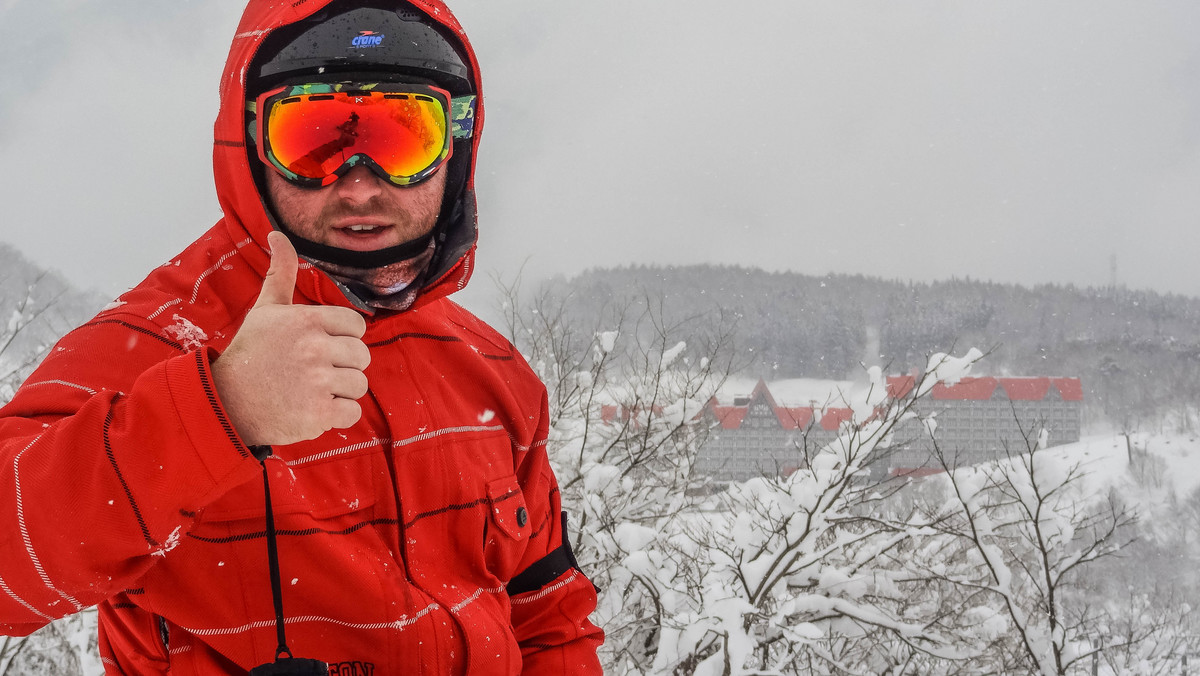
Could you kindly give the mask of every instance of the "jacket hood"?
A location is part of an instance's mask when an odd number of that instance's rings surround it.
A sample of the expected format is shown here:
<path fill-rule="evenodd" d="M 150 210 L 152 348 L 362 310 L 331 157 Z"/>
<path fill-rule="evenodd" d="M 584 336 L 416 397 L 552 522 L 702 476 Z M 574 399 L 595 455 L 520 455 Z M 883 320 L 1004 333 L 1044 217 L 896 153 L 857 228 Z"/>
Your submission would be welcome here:
<path fill-rule="evenodd" d="M 264 275 L 269 267 L 267 236 L 273 227 L 252 172 L 251 162 L 258 162 L 247 152 L 250 145 L 245 118 L 247 79 L 251 64 L 266 38 L 276 30 L 307 18 L 340 0 L 301 0 L 285 2 L 278 0 L 249 0 L 233 41 L 220 86 L 220 108 L 215 126 L 214 169 L 217 195 L 229 234 L 251 266 Z M 471 275 L 477 238 L 476 203 L 474 184 L 475 162 L 484 119 L 482 85 L 476 56 L 462 27 L 442 0 L 408 0 L 409 5 L 422 12 L 456 38 L 468 63 L 477 98 L 474 127 L 464 189 L 456 204 L 446 204 L 439 237 L 439 249 L 416 306 L 464 288 Z M 355 305 L 328 276 L 311 265 L 302 264 L 297 280 L 297 293 L 314 302 L 325 304 Z"/>

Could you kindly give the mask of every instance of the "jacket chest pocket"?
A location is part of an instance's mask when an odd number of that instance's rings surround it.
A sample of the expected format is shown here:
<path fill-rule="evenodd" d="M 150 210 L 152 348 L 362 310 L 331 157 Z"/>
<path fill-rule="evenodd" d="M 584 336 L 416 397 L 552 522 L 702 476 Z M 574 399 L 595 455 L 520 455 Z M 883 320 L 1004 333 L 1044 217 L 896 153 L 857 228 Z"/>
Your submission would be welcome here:
<path fill-rule="evenodd" d="M 371 483 L 373 460 L 367 456 L 292 468 L 277 460 L 267 462 L 273 514 L 277 531 L 287 537 L 347 536 L 373 520 L 378 496 Z M 265 523 L 266 499 L 262 476 L 237 487 L 203 510 L 192 534 L 224 533 L 224 540 L 261 535 Z"/>
<path fill-rule="evenodd" d="M 507 583 L 513 577 L 526 549 L 532 529 L 531 518 L 525 498 L 515 477 L 509 477 L 489 482 L 486 487 L 488 514 L 485 520 L 483 549 L 487 568 L 496 578 Z"/>
<path fill-rule="evenodd" d="M 275 517 L 302 514 L 318 520 L 333 519 L 365 510 L 375 504 L 378 492 L 373 482 L 374 475 L 379 474 L 381 463 L 368 454 L 350 458 L 343 458 L 291 468 L 279 459 L 267 459 L 266 468 L 269 476 L 272 506 Z M 233 521 L 250 518 L 261 518 L 265 513 L 266 497 L 261 473 L 256 479 L 236 487 L 202 511 L 201 520 L 207 522 Z"/>

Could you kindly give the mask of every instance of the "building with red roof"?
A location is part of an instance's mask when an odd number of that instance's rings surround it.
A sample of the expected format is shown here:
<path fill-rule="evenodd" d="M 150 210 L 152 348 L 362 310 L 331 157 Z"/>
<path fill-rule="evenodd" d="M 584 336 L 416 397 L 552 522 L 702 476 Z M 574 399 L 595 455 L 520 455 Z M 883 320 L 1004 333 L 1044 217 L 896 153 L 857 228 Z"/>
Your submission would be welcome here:
<path fill-rule="evenodd" d="M 970 377 L 950 385 L 938 383 L 915 407 L 922 417 L 932 416 L 936 423 L 935 437 L 938 446 L 954 465 L 968 465 L 988 461 L 1008 453 L 1025 453 L 1044 436 L 1047 447 L 1077 442 L 1080 438 L 1083 391 L 1079 378 L 1053 377 Z M 920 421 L 913 421 L 898 429 L 889 462 L 889 472 L 900 474 L 942 465 L 935 455 L 934 444 Z M 910 396 L 914 382 L 913 376 L 897 376 L 888 379 L 889 392 L 894 396 Z"/>
<path fill-rule="evenodd" d="M 709 426 L 707 436 L 697 455 L 696 470 L 721 484 L 763 476 L 785 475 L 807 464 L 805 450 L 814 451 L 835 438 L 843 422 L 851 418 L 852 412 L 847 408 L 808 406 L 789 406 L 778 403 L 765 381 L 760 381 L 749 396 L 736 399 L 730 404 L 723 404 L 713 397 L 698 417 Z"/>
<path fill-rule="evenodd" d="M 938 384 L 915 407 L 921 418 L 932 416 L 936 422 L 936 440 L 941 449 L 958 465 L 973 464 L 1003 456 L 1007 452 L 1027 452 L 1027 439 L 1034 444 L 1044 435 L 1049 446 L 1079 441 L 1083 391 L 1079 378 L 1027 377 L 978 377 L 963 379 L 951 385 Z M 726 404 L 712 398 L 698 418 L 708 427 L 707 438 L 697 454 L 696 470 L 719 484 L 747 480 L 754 477 L 784 475 L 807 465 L 807 457 L 835 438 L 841 428 L 853 418 L 849 408 L 810 406 L 795 407 L 778 403 L 765 382 L 760 380 L 750 395 Z M 911 420 L 897 428 L 894 444 L 872 469 L 874 475 L 924 475 L 941 468 L 925 425 L 919 420 Z M 890 376 L 887 381 L 889 395 L 896 398 L 912 396 L 915 376 Z"/>

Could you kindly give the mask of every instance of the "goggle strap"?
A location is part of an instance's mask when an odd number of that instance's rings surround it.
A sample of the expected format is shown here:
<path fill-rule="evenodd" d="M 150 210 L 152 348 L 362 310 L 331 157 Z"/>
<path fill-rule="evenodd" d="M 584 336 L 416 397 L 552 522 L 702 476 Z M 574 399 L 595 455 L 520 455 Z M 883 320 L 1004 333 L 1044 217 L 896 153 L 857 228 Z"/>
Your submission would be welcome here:
<path fill-rule="evenodd" d="M 474 129 L 477 97 L 473 95 L 454 97 L 451 101 L 451 120 L 453 139 L 466 139 L 472 137 Z"/>

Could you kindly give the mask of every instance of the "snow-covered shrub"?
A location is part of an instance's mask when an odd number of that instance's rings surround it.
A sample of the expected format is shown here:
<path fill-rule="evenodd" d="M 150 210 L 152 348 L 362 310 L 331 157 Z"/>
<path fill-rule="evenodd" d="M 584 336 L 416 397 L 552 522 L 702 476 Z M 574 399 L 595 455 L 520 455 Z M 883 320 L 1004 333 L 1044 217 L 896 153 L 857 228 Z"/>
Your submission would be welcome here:
<path fill-rule="evenodd" d="M 1044 451 L 1036 425 L 1029 428 L 1027 448 L 1010 449 L 1009 460 L 970 468 L 954 468 L 955 449 L 935 445 L 949 474 L 924 478 L 887 478 L 866 470 L 888 453 L 893 436 L 921 429 L 936 439 L 936 424 L 900 426 L 915 416 L 915 404 L 938 382 L 957 382 L 982 355 L 974 349 L 961 358 L 935 354 L 907 393 L 892 399 L 878 368 L 868 371 L 869 385 L 843 403 L 855 413 L 832 444 L 796 448 L 804 460 L 791 475 L 761 477 L 720 490 L 693 472 L 693 461 L 707 431 L 695 413 L 730 371 L 727 332 L 704 332 L 704 322 L 667 327 L 653 312 L 584 324 L 569 319 L 563 305 L 544 296 L 528 305 L 509 305 L 511 335 L 549 386 L 552 424 L 550 451 L 573 527 L 573 541 L 583 567 L 602 590 L 596 620 L 608 633 L 602 656 L 607 673 L 721 676 L 757 674 L 847 674 L 1076 673 L 1096 662 L 1116 670 L 1165 667 L 1179 649 L 1178 640 L 1151 647 L 1149 613 L 1118 613 L 1110 601 L 1089 604 L 1076 585 L 1086 570 L 1120 550 L 1134 517 L 1111 493 L 1088 494 L 1081 467 Z M 1102 619 L 1110 632 L 1125 626 L 1129 641 L 1092 646 Z"/>
<path fill-rule="evenodd" d="M 602 590 L 597 620 L 609 634 L 603 656 L 608 674 L 697 674 L 882 672 L 924 657 L 932 663 L 963 658 L 949 627 L 957 615 L 934 602 L 919 602 L 922 580 L 905 555 L 938 531 L 893 513 L 889 503 L 900 484 L 870 482 L 867 469 L 886 449 L 892 431 L 912 415 L 916 396 L 891 400 L 878 368 L 870 371 L 871 385 L 845 404 L 856 412 L 835 442 L 821 448 L 799 448 L 804 466 L 786 477 L 763 477 L 717 492 L 691 467 L 706 430 L 696 415 L 729 371 L 727 332 L 703 333 L 704 323 L 667 327 L 651 312 L 640 321 L 581 327 L 565 320 L 563 308 L 542 297 L 522 311 L 511 304 L 510 327 L 516 342 L 549 386 L 553 426 L 550 449 L 568 512 L 574 516 L 576 550 L 583 566 Z M 980 355 L 974 351 L 961 360 L 938 354 L 912 393 L 924 396 L 936 381 L 960 378 Z"/>

